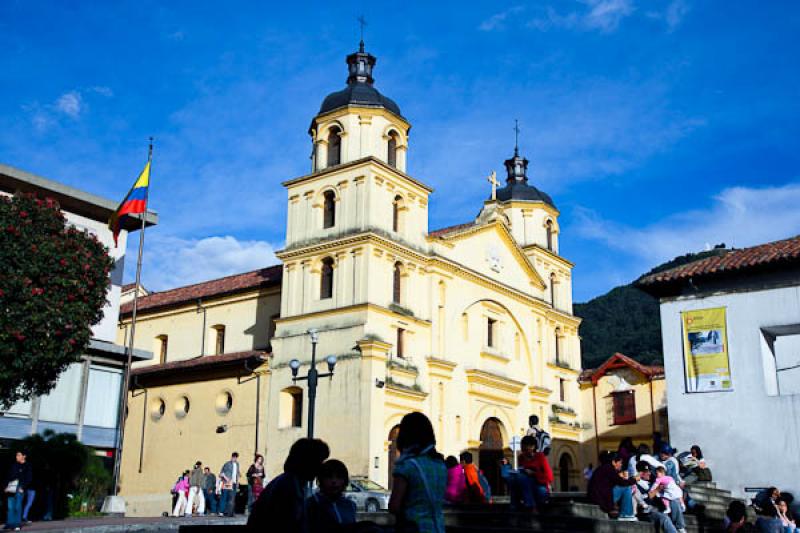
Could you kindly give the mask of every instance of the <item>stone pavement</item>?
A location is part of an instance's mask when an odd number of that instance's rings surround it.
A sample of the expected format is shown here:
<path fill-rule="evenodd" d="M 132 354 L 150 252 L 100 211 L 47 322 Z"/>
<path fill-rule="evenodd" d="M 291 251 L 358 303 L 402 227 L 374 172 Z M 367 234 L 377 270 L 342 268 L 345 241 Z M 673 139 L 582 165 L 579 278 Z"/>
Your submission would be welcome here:
<path fill-rule="evenodd" d="M 64 521 L 36 522 L 24 527 L 22 531 L 51 532 L 61 532 L 66 531 L 80 533 L 103 533 L 168 531 L 177 532 L 181 526 L 193 525 L 212 526 L 220 526 L 241 525 L 246 523 L 246 516 L 241 515 L 232 518 L 207 516 L 183 518 L 163 517 L 98 517 L 63 520 Z"/>

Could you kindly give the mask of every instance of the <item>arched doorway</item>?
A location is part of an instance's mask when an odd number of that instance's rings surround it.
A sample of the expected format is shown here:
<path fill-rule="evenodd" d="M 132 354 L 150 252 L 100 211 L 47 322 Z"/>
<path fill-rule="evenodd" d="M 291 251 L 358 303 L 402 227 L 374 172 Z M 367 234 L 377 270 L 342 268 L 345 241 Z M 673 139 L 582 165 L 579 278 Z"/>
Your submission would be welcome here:
<path fill-rule="evenodd" d="M 489 418 L 484 423 L 481 430 L 480 435 L 481 444 L 479 450 L 479 466 L 487 480 L 492 490 L 492 495 L 501 495 L 505 494 L 505 485 L 502 480 L 500 473 L 500 462 L 504 456 L 502 430 L 502 422 L 496 418 Z"/>
<path fill-rule="evenodd" d="M 396 459 L 399 457 L 400 453 L 396 446 L 396 442 L 400 427 L 401 426 L 397 425 L 390 430 L 388 437 L 389 444 L 388 451 L 388 488 L 392 490 L 393 480 L 392 475 Z"/>
<path fill-rule="evenodd" d="M 570 455 L 564 452 L 559 459 L 559 473 L 560 491 L 570 491 L 570 472 L 572 469 L 572 459 Z"/>

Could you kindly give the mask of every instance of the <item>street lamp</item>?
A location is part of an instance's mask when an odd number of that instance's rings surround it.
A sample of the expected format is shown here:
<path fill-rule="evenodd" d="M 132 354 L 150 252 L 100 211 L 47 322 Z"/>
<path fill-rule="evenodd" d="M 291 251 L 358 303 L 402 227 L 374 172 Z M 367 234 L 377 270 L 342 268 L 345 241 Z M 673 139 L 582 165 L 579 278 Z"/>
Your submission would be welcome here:
<path fill-rule="evenodd" d="M 319 331 L 313 328 L 308 330 L 309 335 L 312 343 L 312 356 L 310 368 L 307 375 L 303 377 L 298 377 L 298 371 L 301 365 L 300 361 L 296 359 L 292 359 L 289 363 L 291 369 L 293 382 L 308 380 L 308 396 L 309 400 L 308 415 L 308 438 L 313 438 L 314 434 L 315 407 L 316 391 L 319 378 L 328 377 L 332 379 L 337 358 L 333 355 L 329 355 L 326 359 L 328 369 L 328 373 L 319 373 L 316 369 L 316 348 L 319 337 Z"/>

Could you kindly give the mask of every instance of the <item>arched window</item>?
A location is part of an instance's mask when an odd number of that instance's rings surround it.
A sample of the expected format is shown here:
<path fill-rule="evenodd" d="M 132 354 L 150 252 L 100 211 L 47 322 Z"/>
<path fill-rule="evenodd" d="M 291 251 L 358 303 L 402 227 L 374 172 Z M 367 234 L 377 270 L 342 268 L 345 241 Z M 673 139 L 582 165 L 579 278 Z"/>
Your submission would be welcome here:
<path fill-rule="evenodd" d="M 556 281 L 556 277 L 555 273 L 550 273 L 550 298 L 552 307 L 555 308 L 556 306 L 556 296 L 555 289 Z"/>
<path fill-rule="evenodd" d="M 393 274 L 393 302 L 397 304 L 401 304 L 402 284 L 402 267 L 400 262 L 396 262 L 394 265 Z"/>
<path fill-rule="evenodd" d="M 555 363 L 558 364 L 561 362 L 560 343 L 560 332 L 561 334 L 560 328 L 556 328 L 554 331 L 555 355 Z"/>
<path fill-rule="evenodd" d="M 401 223 L 401 212 L 403 205 L 403 200 L 400 195 L 396 195 L 393 201 L 393 217 L 392 228 L 394 232 L 399 232 Z"/>
<path fill-rule="evenodd" d="M 215 355 L 219 355 L 224 353 L 225 343 L 225 325 L 217 325 L 213 327 L 216 333 L 215 344 Z"/>
<path fill-rule="evenodd" d="M 328 144 L 327 165 L 328 167 L 341 164 L 341 130 L 335 126 L 329 129 L 328 139 Z"/>
<path fill-rule="evenodd" d="M 389 138 L 387 144 L 387 162 L 390 166 L 397 167 L 397 133 L 393 131 L 389 133 Z"/>
<path fill-rule="evenodd" d="M 156 338 L 159 343 L 159 361 L 161 365 L 167 362 L 168 342 L 168 335 L 163 334 L 156 337 Z"/>
<path fill-rule="evenodd" d="M 553 252 L 553 225 L 552 220 L 547 220 L 546 225 L 546 231 L 547 249 Z"/>
<path fill-rule="evenodd" d="M 405 330 L 402 328 L 397 328 L 396 337 L 396 356 L 399 358 L 405 358 L 405 354 L 404 337 Z"/>
<path fill-rule="evenodd" d="M 336 202 L 335 193 L 329 190 L 324 193 L 323 210 L 323 228 L 332 228 L 335 224 L 335 207 Z"/>
<path fill-rule="evenodd" d="M 320 299 L 327 299 L 332 297 L 333 291 L 334 272 L 333 267 L 333 259 L 329 257 L 322 260 L 320 291 Z"/>
<path fill-rule="evenodd" d="M 302 427 L 303 403 L 303 393 L 301 388 L 292 386 L 282 390 L 280 394 L 279 407 L 279 427 L 283 428 L 292 427 Z"/>

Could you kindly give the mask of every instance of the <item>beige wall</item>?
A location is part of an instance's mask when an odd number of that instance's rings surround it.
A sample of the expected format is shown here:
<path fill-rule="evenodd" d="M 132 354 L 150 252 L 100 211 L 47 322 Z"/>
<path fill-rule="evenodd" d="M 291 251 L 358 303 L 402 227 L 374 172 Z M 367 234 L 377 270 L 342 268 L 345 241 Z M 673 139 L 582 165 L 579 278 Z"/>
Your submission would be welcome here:
<path fill-rule="evenodd" d="M 617 451 L 621 439 L 632 436 L 635 444 L 642 442 L 652 445 L 652 431 L 660 431 L 667 439 L 666 402 L 666 382 L 662 377 L 650 381 L 634 370 L 626 368 L 611 371 L 599 380 L 596 388 L 591 387 L 591 383 L 583 384 L 581 390 L 583 411 L 593 413 L 593 405 L 596 405 L 596 434 L 593 428 L 591 438 L 599 442 L 599 450 Z M 614 425 L 611 395 L 619 385 L 619 377 L 623 377 L 635 394 L 636 420 L 635 424 Z M 591 451 L 596 463 L 596 452 L 598 446 L 596 442 Z"/>
<path fill-rule="evenodd" d="M 260 378 L 251 375 L 240 379 L 233 377 L 210 378 L 206 381 L 195 381 L 187 383 L 146 387 L 135 390 L 129 399 L 128 416 L 126 420 L 125 446 L 122 457 L 121 493 L 127 504 L 127 514 L 137 516 L 158 516 L 169 509 L 171 501 L 170 490 L 182 471 L 191 468 L 197 459 L 217 473 L 233 451 L 238 451 L 244 472 L 251 462 L 253 452 L 257 450 L 263 453 L 269 440 L 263 428 L 266 419 L 269 373 L 259 373 Z M 260 438 L 256 447 L 256 398 L 259 385 L 261 389 Z M 189 412 L 183 417 L 179 408 L 184 396 L 191 402 Z M 233 398 L 232 408 L 226 413 L 224 409 L 224 393 L 230 393 Z M 163 417 L 157 417 L 159 401 L 165 402 L 166 411 Z M 217 434 L 217 426 L 225 425 L 228 430 Z"/>
<path fill-rule="evenodd" d="M 205 355 L 215 355 L 216 326 L 225 325 L 224 352 L 229 353 L 266 348 L 269 343 L 268 334 L 271 320 L 280 314 L 280 293 L 277 289 L 255 290 L 227 297 L 218 297 L 201 302 L 205 313 L 205 328 L 202 308 L 199 312 L 197 302 L 191 302 L 179 307 L 153 312 L 141 312 L 137 318 L 135 347 L 154 352 L 154 358 L 138 365 L 160 364 L 160 335 L 168 335 L 167 362 L 183 360 Z M 126 345 L 130 326 L 130 317 L 121 321 L 117 333 L 117 343 Z"/>

